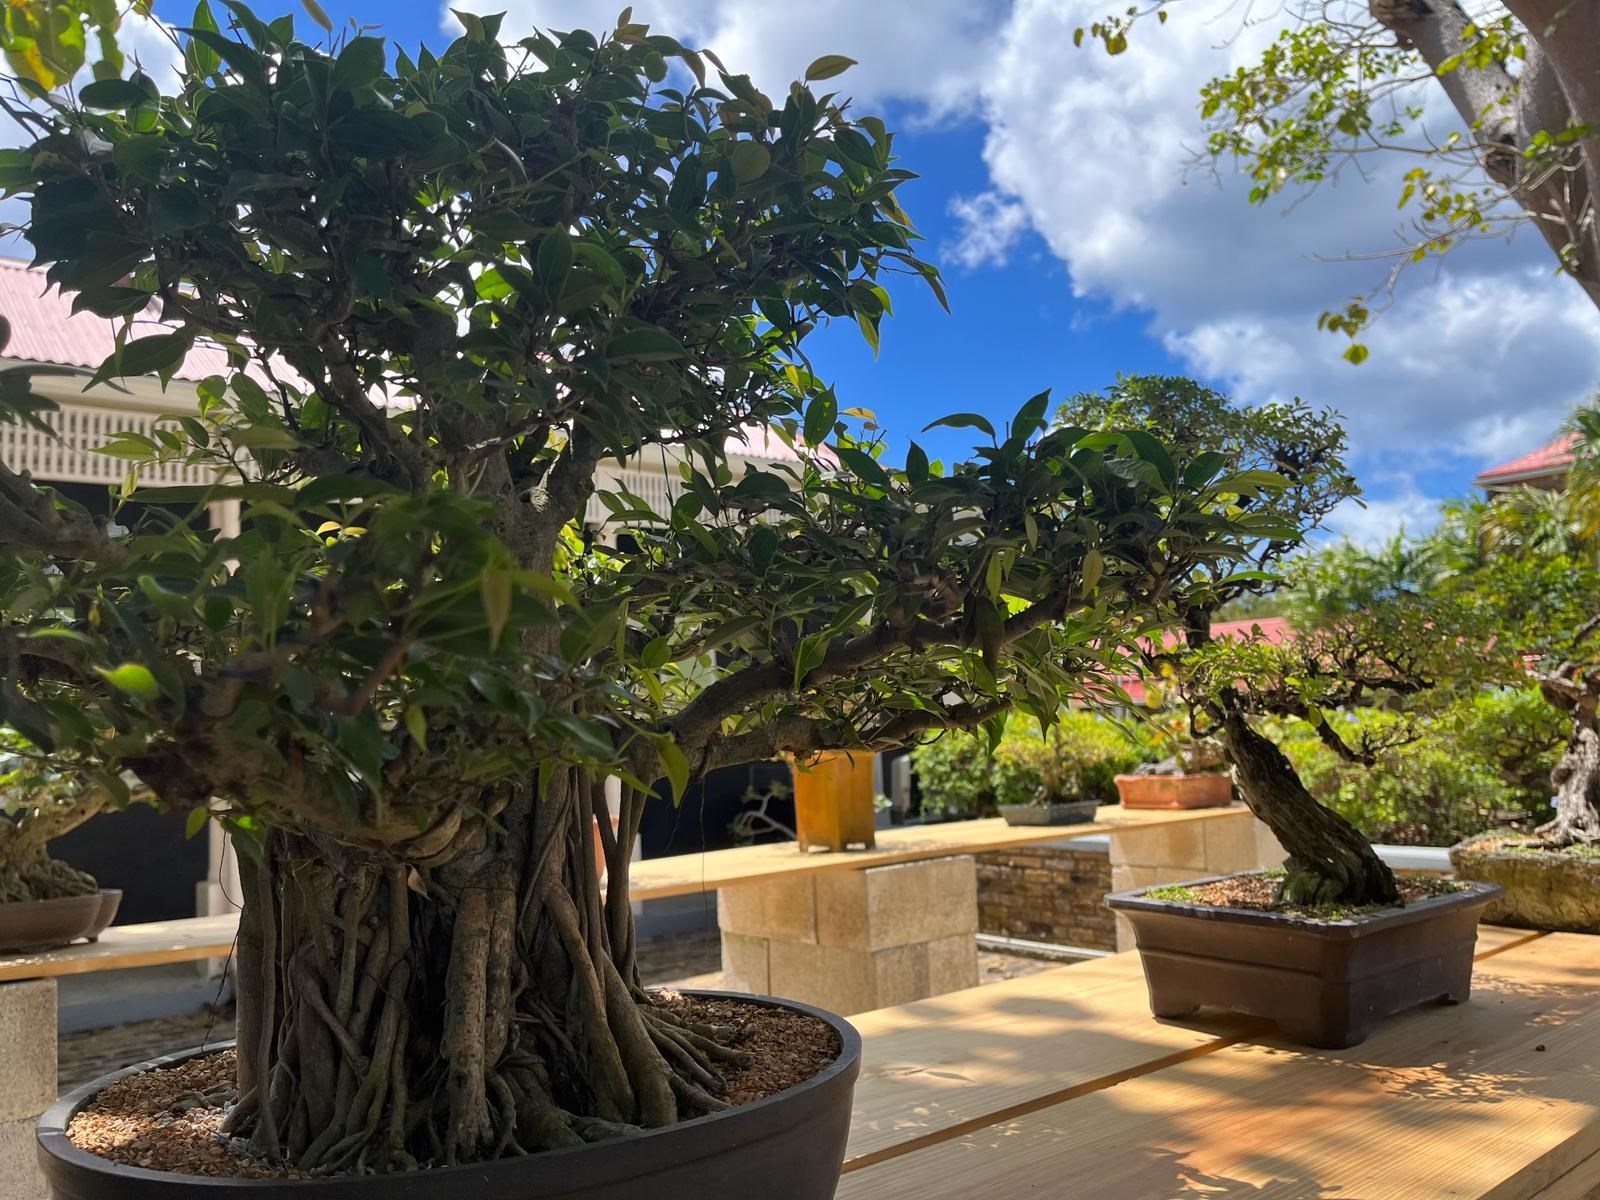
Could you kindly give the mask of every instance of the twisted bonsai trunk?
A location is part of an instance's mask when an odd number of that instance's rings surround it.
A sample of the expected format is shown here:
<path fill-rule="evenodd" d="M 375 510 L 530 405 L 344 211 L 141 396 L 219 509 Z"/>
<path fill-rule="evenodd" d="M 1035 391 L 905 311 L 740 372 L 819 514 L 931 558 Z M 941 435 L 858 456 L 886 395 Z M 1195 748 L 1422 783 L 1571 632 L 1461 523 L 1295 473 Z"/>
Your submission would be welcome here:
<path fill-rule="evenodd" d="M 1394 875 L 1359 831 L 1342 817 L 1320 804 L 1305 788 L 1289 760 L 1276 745 L 1253 728 L 1237 705 L 1229 705 L 1225 712 L 1220 735 L 1234 770 L 1235 779 L 1253 813 L 1269 826 L 1287 853 L 1286 872 L 1278 897 L 1283 903 L 1295 905 L 1344 905 L 1391 904 L 1399 900 Z"/>
<path fill-rule="evenodd" d="M 99 888 L 93 877 L 49 855 L 48 843 L 82 824 L 106 807 L 102 801 L 87 799 L 30 804 L 8 817 L 0 817 L 0 903 L 25 902 L 94 894 Z"/>
<path fill-rule="evenodd" d="M 1600 730 L 1597 726 L 1597 688 L 1580 680 L 1541 680 L 1541 689 L 1547 700 L 1568 713 L 1572 725 L 1566 748 L 1551 773 L 1551 783 L 1555 793 L 1555 817 L 1533 832 L 1538 844 L 1551 849 L 1559 849 L 1574 845 L 1591 845 L 1600 841 Z"/>
<path fill-rule="evenodd" d="M 717 1042 L 714 1030 L 689 1025 L 651 1002 L 637 982 L 625 862 L 643 810 L 643 795 L 628 793 L 617 838 L 602 821 L 608 870 L 604 893 L 592 850 L 591 816 L 605 811 L 601 780 L 563 769 L 541 793 L 531 786 L 483 799 L 482 811 L 495 813 L 424 862 L 399 862 L 322 838 L 273 834 L 258 855 L 242 856 L 246 899 L 239 940 L 239 1104 L 229 1123 L 257 1152 L 310 1172 L 390 1171 L 571 1146 L 723 1108 L 719 1062 L 741 1057 Z"/>

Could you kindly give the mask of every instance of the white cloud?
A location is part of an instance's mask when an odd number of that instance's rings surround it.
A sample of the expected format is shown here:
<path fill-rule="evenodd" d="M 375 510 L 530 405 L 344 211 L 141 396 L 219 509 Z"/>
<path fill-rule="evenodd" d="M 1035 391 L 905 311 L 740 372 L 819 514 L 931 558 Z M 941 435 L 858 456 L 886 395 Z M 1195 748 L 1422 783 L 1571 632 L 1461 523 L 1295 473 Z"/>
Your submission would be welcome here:
<path fill-rule="evenodd" d="M 1362 474 L 1404 461 L 1416 468 L 1472 468 L 1531 447 L 1600 379 L 1600 318 L 1571 282 L 1554 277 L 1552 255 L 1530 230 L 1510 243 L 1471 243 L 1451 253 L 1441 274 L 1416 267 L 1401 277 L 1392 307 L 1366 339 L 1372 356 L 1359 368 L 1341 361 L 1344 340 L 1316 330 L 1316 315 L 1383 280 L 1388 263 L 1326 260 L 1398 247 L 1397 177 L 1411 162 L 1373 160 L 1363 174 L 1349 170 L 1301 201 L 1252 208 L 1246 201 L 1248 182 L 1225 167 L 1217 174 L 1186 170 L 1206 133 L 1196 103 L 1204 80 L 1255 59 L 1277 24 L 1241 27 L 1237 4 L 1176 5 L 1166 26 L 1141 25 L 1131 50 L 1117 57 L 1071 46 L 1072 31 L 1103 13 L 1104 0 L 1016 0 L 984 84 L 985 155 L 994 191 L 1025 207 L 1029 222 L 1066 266 L 1076 294 L 1149 314 L 1151 331 L 1192 370 L 1229 386 L 1246 402 L 1297 395 L 1345 414 Z M 1347 522 L 1368 532 L 1417 511 L 1420 496 L 1401 492 Z M 1441 92 L 1418 92 L 1434 129 L 1453 121 Z"/>
<path fill-rule="evenodd" d="M 1326 524 L 1329 532 L 1369 550 L 1376 550 L 1400 531 L 1413 536 L 1424 534 L 1437 524 L 1440 516 L 1438 500 L 1423 494 L 1413 486 L 1407 486 L 1395 495 L 1382 499 L 1368 499 L 1364 505 L 1352 500 L 1342 503 L 1329 517 Z"/>
<path fill-rule="evenodd" d="M 970 269 L 988 265 L 1004 265 L 1016 244 L 1029 229 L 1028 211 L 1019 201 L 1004 198 L 991 190 L 971 196 L 953 197 L 947 211 L 959 221 L 957 236 L 941 247 L 941 259 Z"/>
<path fill-rule="evenodd" d="M 858 65 L 824 85 L 867 106 L 892 98 L 910 102 L 931 117 L 943 117 L 972 106 L 986 69 L 987 47 L 1006 14 L 1006 0 L 921 0 L 915 5 L 867 0 L 811 0 L 803 4 L 744 3 L 733 0 L 645 0 L 632 5 L 632 18 L 695 48 L 712 48 L 732 71 L 749 74 L 760 88 L 780 94 L 819 56 L 838 53 L 857 60 Z M 623 5 L 619 0 L 457 0 L 440 6 L 447 29 L 460 28 L 448 8 L 460 7 L 479 12 L 506 12 L 501 36 L 513 41 L 530 29 L 611 29 Z"/>

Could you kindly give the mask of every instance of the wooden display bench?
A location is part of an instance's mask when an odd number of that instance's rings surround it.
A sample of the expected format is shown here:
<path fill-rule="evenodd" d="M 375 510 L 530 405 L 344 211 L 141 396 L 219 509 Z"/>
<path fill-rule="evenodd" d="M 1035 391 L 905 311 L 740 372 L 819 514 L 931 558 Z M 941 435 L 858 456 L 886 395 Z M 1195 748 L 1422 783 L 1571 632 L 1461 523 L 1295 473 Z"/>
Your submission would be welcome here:
<path fill-rule="evenodd" d="M 840 1200 L 1082 1195 L 1100 1200 L 1177 1200 L 1181 1197 L 1346 1198 L 1353 1200 L 1591 1200 L 1600 1191 L 1600 938 L 1482 927 L 1472 1000 L 1456 1008 L 1426 1007 L 1390 1019 L 1363 1045 L 1344 1051 L 1300 1050 L 1278 1041 L 1270 1022 L 1221 1015 L 1199 1021 L 1159 1022 L 1149 1017 L 1137 955 L 1124 954 L 860 1016 L 866 1048 Z"/>

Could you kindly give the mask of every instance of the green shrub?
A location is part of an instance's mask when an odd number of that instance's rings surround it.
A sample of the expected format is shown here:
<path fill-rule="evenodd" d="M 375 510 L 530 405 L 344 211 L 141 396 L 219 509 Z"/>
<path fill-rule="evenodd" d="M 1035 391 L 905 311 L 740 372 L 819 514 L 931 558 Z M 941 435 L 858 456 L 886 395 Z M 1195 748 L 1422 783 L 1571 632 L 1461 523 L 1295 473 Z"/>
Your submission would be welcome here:
<path fill-rule="evenodd" d="M 982 735 L 954 732 L 913 750 L 912 761 L 925 800 L 968 815 L 987 815 L 998 805 L 1015 805 L 1085 799 L 1107 804 L 1115 801 L 1114 775 L 1132 769 L 1145 755 L 1145 747 L 1114 721 L 1092 713 L 1070 710 L 1043 736 L 1034 722 L 1015 718 L 992 756 Z"/>
<path fill-rule="evenodd" d="M 1334 755 L 1305 723 L 1293 720 L 1265 726 L 1291 760 L 1312 796 L 1352 821 L 1371 841 L 1413 845 L 1447 845 L 1484 830 L 1510 825 L 1531 826 L 1549 815 L 1548 771 L 1561 742 L 1560 718 L 1530 688 L 1480 692 L 1453 705 L 1428 722 L 1420 739 L 1382 753 L 1372 767 L 1348 763 Z M 1336 717 L 1358 725 L 1380 726 L 1396 721 L 1395 715 L 1375 709 Z"/>

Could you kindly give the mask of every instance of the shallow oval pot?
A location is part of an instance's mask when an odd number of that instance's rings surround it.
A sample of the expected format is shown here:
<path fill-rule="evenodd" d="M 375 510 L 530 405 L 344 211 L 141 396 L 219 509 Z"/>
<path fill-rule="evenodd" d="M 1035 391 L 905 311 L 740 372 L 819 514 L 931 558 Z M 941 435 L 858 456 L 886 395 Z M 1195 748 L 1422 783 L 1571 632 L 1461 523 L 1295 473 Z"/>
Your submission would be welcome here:
<path fill-rule="evenodd" d="M 63 947 L 81 938 L 96 939 L 114 917 L 122 896 L 121 890 L 104 889 L 86 895 L 0 904 L 0 953 L 33 953 Z"/>
<path fill-rule="evenodd" d="M 1106 904 L 1131 922 L 1146 979 L 1152 1013 L 1159 1018 L 1182 1018 L 1205 1006 L 1272 1019 L 1286 1041 L 1321 1048 L 1345 1048 L 1362 1042 L 1384 1017 L 1429 1001 L 1460 1003 L 1469 997 L 1477 923 L 1487 905 L 1501 893 L 1497 885 L 1473 882 L 1467 889 L 1405 906 L 1331 921 L 1148 897 L 1144 888 L 1107 895 Z M 1212 876 L 1188 882 L 1200 885 L 1230 876 Z"/>
<path fill-rule="evenodd" d="M 63 1097 L 41 1117 L 37 1127 L 38 1158 L 55 1200 L 712 1200 L 723 1197 L 758 1197 L 762 1200 L 830 1200 L 835 1195 L 848 1137 L 854 1084 L 860 1070 L 861 1038 L 841 1017 L 797 1002 L 722 992 L 695 994 L 786 1008 L 824 1020 L 840 1038 L 841 1052 L 833 1064 L 806 1082 L 763 1100 L 661 1129 L 582 1147 L 478 1164 L 392 1174 L 296 1180 L 228 1179 L 154 1171 L 123 1165 L 76 1148 L 65 1134 L 72 1117 L 111 1081 L 215 1051 L 217 1046 L 154 1060 L 97 1080 Z"/>
<path fill-rule="evenodd" d="M 1450 860 L 1456 877 L 1498 884 L 1504 891 L 1487 909 L 1483 918 L 1492 923 L 1553 932 L 1600 934 L 1600 854 L 1583 855 L 1541 850 L 1511 850 L 1502 847 L 1503 837 L 1490 836 L 1469 839 L 1450 849 Z"/>
<path fill-rule="evenodd" d="M 1180 775 L 1120 774 L 1114 777 L 1121 806 L 1132 809 L 1186 809 L 1229 806 L 1233 801 L 1232 777 L 1225 773 L 1197 773 Z"/>
<path fill-rule="evenodd" d="M 1094 819 L 1099 804 L 1093 799 L 1043 805 L 1000 805 L 999 810 L 1006 823 L 1012 826 L 1065 825 L 1089 822 Z"/>

